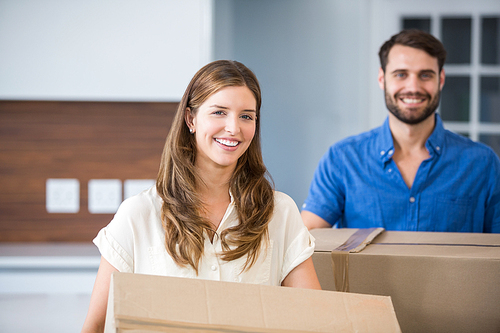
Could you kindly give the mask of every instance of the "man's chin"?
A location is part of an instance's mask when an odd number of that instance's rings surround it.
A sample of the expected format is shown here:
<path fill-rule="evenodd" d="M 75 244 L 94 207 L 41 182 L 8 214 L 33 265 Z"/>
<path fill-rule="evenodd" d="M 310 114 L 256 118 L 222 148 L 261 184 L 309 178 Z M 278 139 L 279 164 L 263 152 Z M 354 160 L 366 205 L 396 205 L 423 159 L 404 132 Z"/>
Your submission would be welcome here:
<path fill-rule="evenodd" d="M 400 114 L 402 113 L 395 114 L 393 113 L 397 119 L 406 124 L 411 125 L 416 125 L 428 119 L 434 112 L 430 113 L 423 113 L 417 114 L 413 113 L 409 114 Z"/>

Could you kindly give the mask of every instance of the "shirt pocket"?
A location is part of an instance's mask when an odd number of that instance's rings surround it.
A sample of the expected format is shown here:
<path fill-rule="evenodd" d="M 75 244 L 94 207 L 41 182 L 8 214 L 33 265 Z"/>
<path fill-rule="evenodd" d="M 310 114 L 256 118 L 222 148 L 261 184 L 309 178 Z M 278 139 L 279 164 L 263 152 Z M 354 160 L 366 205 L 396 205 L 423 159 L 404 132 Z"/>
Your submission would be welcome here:
<path fill-rule="evenodd" d="M 270 279 L 271 275 L 273 251 L 273 241 L 269 239 L 268 243 L 263 241 L 260 249 L 258 258 L 255 262 L 249 269 L 243 270 L 245 264 L 247 259 L 246 255 L 232 262 L 233 266 L 233 280 L 236 282 L 255 284 L 271 285 Z"/>
<path fill-rule="evenodd" d="M 182 267 L 175 263 L 175 262 L 163 246 L 159 246 L 155 247 L 148 247 L 151 270 L 150 274 L 156 275 L 176 277 L 183 277 L 192 278 L 196 277 L 196 273 L 194 269 L 190 266 Z"/>
<path fill-rule="evenodd" d="M 435 202 L 431 222 L 434 227 L 434 231 L 463 232 L 472 232 L 473 228 L 473 221 L 472 217 L 473 209 L 473 199 L 470 197 L 459 197 L 455 195 L 448 195 L 440 194 L 435 196 Z"/>

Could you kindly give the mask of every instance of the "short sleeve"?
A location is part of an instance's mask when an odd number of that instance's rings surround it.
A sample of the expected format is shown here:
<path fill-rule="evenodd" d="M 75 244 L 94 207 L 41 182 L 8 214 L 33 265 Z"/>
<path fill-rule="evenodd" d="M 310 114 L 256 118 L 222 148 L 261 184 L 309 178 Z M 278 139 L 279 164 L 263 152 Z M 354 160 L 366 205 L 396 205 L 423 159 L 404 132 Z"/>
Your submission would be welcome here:
<path fill-rule="evenodd" d="M 344 173 L 342 169 L 343 162 L 338 145 L 334 145 L 329 150 L 322 158 L 319 163 L 310 186 L 308 196 L 301 209 L 314 213 L 332 225 L 334 225 L 342 216 L 345 203 L 345 191 L 342 179 Z"/>
<path fill-rule="evenodd" d="M 120 206 L 117 212 L 110 223 L 105 228 L 101 229 L 96 237 L 93 241 L 98 248 L 103 258 L 107 260 L 111 265 L 121 272 L 134 272 L 134 241 L 138 237 L 135 232 L 134 223 L 142 219 L 143 201 L 138 197 L 133 197 L 124 201 Z"/>
<path fill-rule="evenodd" d="M 280 284 L 293 269 L 312 256 L 315 246 L 315 242 L 314 238 L 308 231 L 303 222 L 296 204 L 288 195 L 280 192 L 276 192 L 276 200 L 275 215 L 273 219 L 275 223 L 272 228 L 279 227 L 279 232 L 272 231 L 274 235 L 282 234 L 276 237 L 283 240 L 283 257 L 280 278 Z"/>
<path fill-rule="evenodd" d="M 106 259 L 111 265 L 121 272 L 133 272 L 133 259 L 123 248 L 116 240 L 109 231 L 107 227 L 101 229 L 96 237 L 93 242 L 98 248 L 100 252 L 102 257 Z"/>
<path fill-rule="evenodd" d="M 299 232 L 295 238 L 290 244 L 285 254 L 284 264 L 281 276 L 281 283 L 285 278 L 293 269 L 312 256 L 315 246 L 315 241 L 313 236 L 309 232 L 305 226 Z"/>

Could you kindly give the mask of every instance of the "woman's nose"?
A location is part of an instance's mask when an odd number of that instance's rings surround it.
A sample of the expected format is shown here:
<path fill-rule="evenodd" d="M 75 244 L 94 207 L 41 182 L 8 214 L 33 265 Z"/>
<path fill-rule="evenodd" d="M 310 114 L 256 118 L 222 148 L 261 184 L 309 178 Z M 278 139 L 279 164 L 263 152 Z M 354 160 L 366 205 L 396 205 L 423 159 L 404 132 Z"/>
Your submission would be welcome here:
<path fill-rule="evenodd" d="M 235 134 L 239 133 L 240 129 L 238 121 L 238 119 L 234 117 L 228 117 L 227 121 L 226 122 L 225 130 L 232 135 L 237 135 Z"/>

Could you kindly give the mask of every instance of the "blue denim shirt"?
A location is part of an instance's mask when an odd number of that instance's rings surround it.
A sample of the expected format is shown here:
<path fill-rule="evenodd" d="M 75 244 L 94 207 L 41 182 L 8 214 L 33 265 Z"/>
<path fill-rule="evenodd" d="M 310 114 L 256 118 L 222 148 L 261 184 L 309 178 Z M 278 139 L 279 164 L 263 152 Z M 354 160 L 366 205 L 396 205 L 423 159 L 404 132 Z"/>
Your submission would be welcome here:
<path fill-rule="evenodd" d="M 345 139 L 333 145 L 320 161 L 311 184 L 308 196 L 302 208 L 319 216 L 331 224 L 339 227 L 358 228 L 382 227 L 388 230 L 466 232 L 500 232 L 500 159 L 488 146 L 473 141 L 444 129 L 441 118 L 436 114 L 436 126 L 425 145 L 431 157 L 422 162 L 418 170 L 411 189 L 407 187 L 393 159 L 394 147 L 388 119 L 382 126 L 356 136 Z"/>

